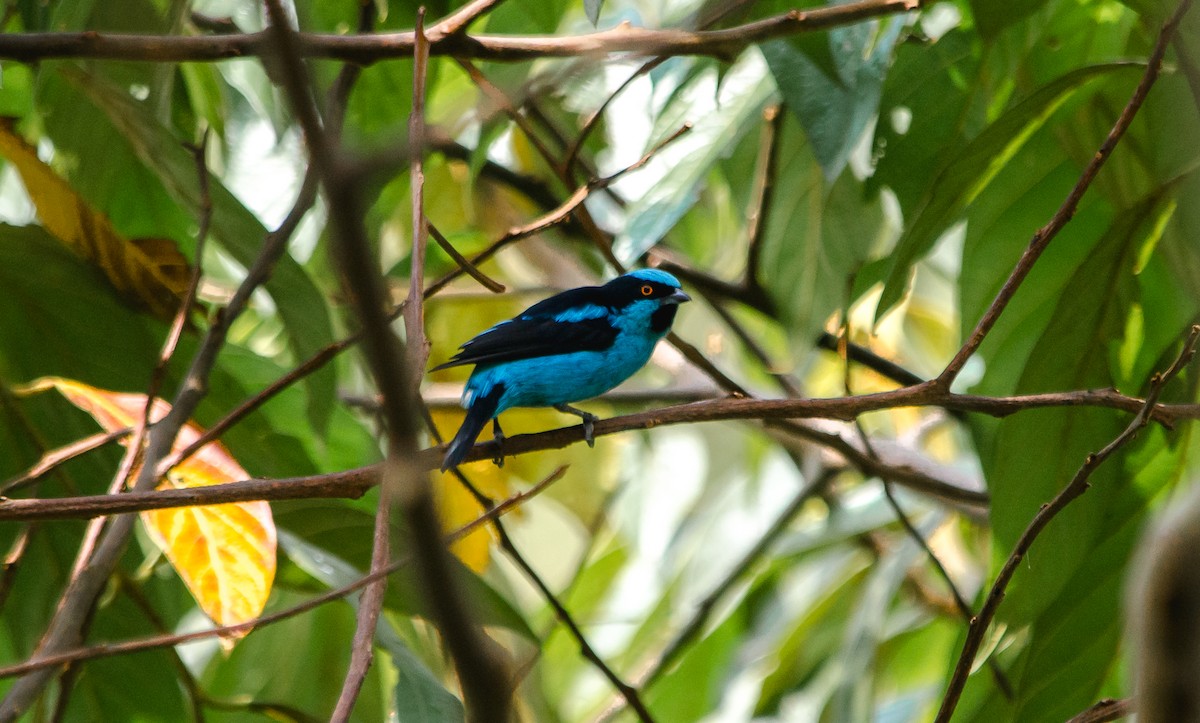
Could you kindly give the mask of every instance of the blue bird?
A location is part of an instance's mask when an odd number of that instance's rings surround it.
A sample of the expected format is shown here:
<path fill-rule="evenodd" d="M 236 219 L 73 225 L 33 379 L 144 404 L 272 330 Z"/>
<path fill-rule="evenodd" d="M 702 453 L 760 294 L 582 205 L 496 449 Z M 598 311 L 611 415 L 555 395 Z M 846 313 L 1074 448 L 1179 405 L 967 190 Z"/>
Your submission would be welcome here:
<path fill-rule="evenodd" d="M 593 447 L 593 424 L 598 417 L 568 405 L 609 391 L 644 366 L 658 341 L 669 331 L 680 303 L 690 300 L 673 274 L 653 269 L 642 269 L 619 276 L 601 286 L 571 289 L 537 303 L 510 320 L 501 322 L 466 342 L 454 357 L 430 371 L 468 364 L 476 365 L 466 384 L 461 403 L 468 415 L 448 447 L 440 469 L 446 470 L 462 462 L 486 423 L 491 419 L 496 440 L 504 440 L 497 416 L 512 407 L 549 407 L 582 417 L 586 442 Z"/>

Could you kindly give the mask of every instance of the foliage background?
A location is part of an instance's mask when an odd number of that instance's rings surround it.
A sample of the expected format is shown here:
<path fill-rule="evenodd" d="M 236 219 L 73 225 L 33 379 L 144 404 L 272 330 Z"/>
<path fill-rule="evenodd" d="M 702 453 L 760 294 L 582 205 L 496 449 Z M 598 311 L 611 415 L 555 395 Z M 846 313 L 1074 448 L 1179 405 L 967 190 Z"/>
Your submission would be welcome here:
<path fill-rule="evenodd" d="M 621 170 L 689 121 L 693 128 L 586 205 L 624 264 L 667 263 L 705 298 L 685 307 L 675 328 L 720 369 L 759 396 L 780 396 L 779 374 L 806 397 L 893 389 L 897 384 L 817 345 L 822 331 L 845 335 L 926 379 L 937 375 L 989 304 L 1034 231 L 1051 217 L 1125 105 L 1169 7 L 1149 0 L 965 0 L 929 3 L 918 11 L 752 45 L 731 57 L 674 56 L 620 89 L 644 61 L 626 54 L 477 65 L 532 125 L 535 141 L 450 57 L 429 62 L 426 215 L 467 256 L 561 202 L 580 183 Z M 495 497 L 511 494 L 569 463 L 565 478 L 507 520 L 514 542 L 560 597 L 603 659 L 640 688 L 657 720 L 927 721 L 937 707 L 966 630 L 942 582 L 889 506 L 881 483 L 817 444 L 741 421 L 628 432 L 581 445 L 466 468 Z M 0 110 L 86 203 L 107 215 L 124 238 L 167 238 L 205 271 L 204 302 L 218 307 L 292 203 L 307 165 L 301 135 L 283 97 L 258 58 L 206 63 L 57 60 L 0 63 Z M 1200 15 L 1186 18 L 1163 75 L 1072 221 L 1048 249 L 955 388 L 996 396 L 1111 387 L 1137 397 L 1178 352 L 1182 332 L 1200 313 L 1200 96 Z M 1063 721 L 1105 696 L 1128 696 L 1121 601 L 1128 560 L 1147 517 L 1195 473 L 1188 423 L 1149 429 L 1096 472 L 1091 490 L 1046 529 L 1014 581 L 955 720 Z M 0 476 L 14 477 L 48 451 L 95 432 L 92 420 L 55 397 L 16 398 L 3 389 L 53 374 L 114 390 L 144 391 L 166 326 L 50 233 L 14 168 L 0 170 Z M 1024 411 L 1002 419 L 930 409 L 893 409 L 861 417 L 874 446 L 919 458 L 932 475 L 988 491 L 986 510 L 899 488 L 896 496 L 973 606 L 1031 518 L 1085 459 L 1128 424 L 1127 412 L 1081 406 Z M 354 607 L 340 602 L 253 632 L 226 656 L 212 641 L 79 664 L 29 715 L 34 720 L 188 720 L 323 719 L 334 706 L 348 659 Z M 356 328 L 326 251 L 325 209 L 318 203 L 224 348 L 196 420 L 206 426 L 321 347 Z M 517 705 L 525 721 L 633 719 L 523 575 L 480 534 L 457 547 L 475 611 L 525 674 Z M 279 396 L 222 437 L 253 477 L 293 477 L 356 468 L 381 459 L 372 414 L 342 401 L 372 391 L 354 352 Z M 464 278 L 428 302 L 431 360 L 444 361 L 461 341 L 546 294 L 612 274 L 577 220 L 508 247 L 481 267 L 511 289 L 498 298 Z M 420 608 L 413 577 L 392 577 L 372 668 L 354 718 L 445 721 L 461 717 L 453 672 Z M 281 569 L 269 610 L 282 609 L 368 569 L 376 494 L 361 499 L 275 502 Z M 0 583 L 0 660 L 25 660 L 45 628 L 80 542 L 81 522 L 2 523 L 0 548 L 11 550 Z M 17 1 L 6 4 L 4 32 L 79 31 L 204 35 L 195 15 L 230 19 L 245 33 L 264 27 L 260 6 L 244 0 Z M 791 10 L 789 3 L 507 0 L 472 26 L 472 32 L 574 35 L 627 22 L 646 27 L 694 26 L 718 8 L 727 27 Z M 126 552 L 119 576 L 97 607 L 88 640 L 118 640 L 207 625 L 185 589 L 144 535 Z M 412 98 L 412 61 L 388 59 L 365 68 L 349 99 L 344 142 L 365 155 L 403 146 Z M 392 168 L 370 177 L 367 228 L 400 299 L 409 274 L 409 175 Z M 603 417 L 723 392 L 666 344 L 622 396 L 586 405 Z M 111 447 L 70 462 L 20 495 L 101 494 L 120 458 Z M 212 244 L 195 259 L 200 192 L 187 148 L 206 129 L 213 182 Z M 356 27 L 356 3 L 296 0 L 300 29 L 344 34 Z M 424 390 L 442 434 L 454 432 L 457 369 L 430 375 Z M 447 527 L 479 514 L 452 476 L 434 478 Z M 619 89 L 567 175 L 549 165 L 537 145 L 561 160 L 587 118 Z M 504 424 L 509 435 L 570 424 L 553 411 L 516 411 Z M 412 28 L 415 2 L 379 3 L 379 30 Z M 699 614 L 699 632 L 661 672 L 654 664 Z M 1195 374 L 1185 374 L 1163 393 L 1172 402 L 1196 400 Z M 432 245 L 424 273 L 432 281 L 456 266 Z M 187 333 L 167 379 L 172 390 L 196 343 Z M 771 203 L 755 229 L 768 148 Z M 338 71 L 336 62 L 313 63 L 322 95 Z M 830 420 L 812 426 L 856 442 L 854 426 Z M 789 503 L 818 479 L 827 486 L 798 505 Z M 1011 698 L 1000 692 L 991 664 L 1011 681 Z M 729 320 L 763 350 L 750 351 Z M 433 2 L 431 19 L 455 9 Z"/>

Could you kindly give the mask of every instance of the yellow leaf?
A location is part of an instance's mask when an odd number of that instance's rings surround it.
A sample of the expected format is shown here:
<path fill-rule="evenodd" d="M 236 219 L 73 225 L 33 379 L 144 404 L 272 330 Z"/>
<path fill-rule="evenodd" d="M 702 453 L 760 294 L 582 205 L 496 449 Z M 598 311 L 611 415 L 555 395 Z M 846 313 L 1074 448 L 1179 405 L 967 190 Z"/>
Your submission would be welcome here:
<path fill-rule="evenodd" d="M 485 510 L 451 471 L 440 475 L 434 487 L 443 531 L 451 532 L 478 518 Z M 479 574 L 486 570 L 490 562 L 490 546 L 493 533 L 490 526 L 484 525 L 452 544 L 450 549 L 466 566 Z M 482 493 L 497 501 L 507 497 L 509 487 L 506 473 L 489 461 L 479 461 L 462 465 L 463 472 Z M 431 413 L 440 430 L 453 432 L 462 420 L 462 414 L 436 410 Z"/>
<path fill-rule="evenodd" d="M 152 539 L 159 545 L 203 611 L 218 625 L 230 625 L 258 618 L 271 592 L 276 566 L 276 531 L 267 501 L 248 502 L 146 511 L 140 516 Z M 60 377 L 43 377 L 14 391 L 23 395 L 55 388 L 74 405 L 90 414 L 108 432 L 133 426 L 142 415 L 146 399 L 144 394 L 116 393 Z M 184 488 L 226 483 L 250 477 L 222 445 L 214 441 L 172 470 L 159 488 Z M 205 430 L 190 422 L 181 429 L 172 451 L 179 451 L 198 439 Z M 171 406 L 156 398 L 151 416 L 153 422 L 166 415 Z"/>
<path fill-rule="evenodd" d="M 0 124 L 0 152 L 18 171 L 45 229 L 82 257 L 97 266 L 120 293 L 142 304 L 159 318 L 170 318 L 175 314 L 184 295 L 189 275 L 187 261 L 172 241 L 164 239 L 126 239 L 117 232 L 109 218 L 93 208 L 62 178 L 38 158 L 36 150 L 15 132 L 11 120 L 2 120 Z"/>

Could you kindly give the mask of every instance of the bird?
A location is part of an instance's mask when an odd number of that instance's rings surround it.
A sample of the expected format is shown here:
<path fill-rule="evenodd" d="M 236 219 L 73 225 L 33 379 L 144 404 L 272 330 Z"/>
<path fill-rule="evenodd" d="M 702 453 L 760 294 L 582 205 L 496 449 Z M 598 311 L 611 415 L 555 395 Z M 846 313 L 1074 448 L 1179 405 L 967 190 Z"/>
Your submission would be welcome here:
<path fill-rule="evenodd" d="M 602 285 L 569 289 L 536 303 L 513 318 L 496 324 L 464 343 L 452 358 L 429 371 L 474 364 L 460 402 L 468 413 L 454 438 L 448 445 L 441 467 L 443 472 L 461 463 L 488 421 L 492 421 L 495 441 L 502 445 L 504 436 L 497 416 L 513 407 L 549 407 L 582 418 L 585 442 L 594 447 L 593 426 L 598 417 L 569 404 L 597 396 L 617 386 L 645 365 L 658 341 L 669 332 L 680 304 L 690 300 L 675 275 L 656 269 L 639 269 L 620 275 Z M 502 453 L 494 461 L 503 465 Z"/>

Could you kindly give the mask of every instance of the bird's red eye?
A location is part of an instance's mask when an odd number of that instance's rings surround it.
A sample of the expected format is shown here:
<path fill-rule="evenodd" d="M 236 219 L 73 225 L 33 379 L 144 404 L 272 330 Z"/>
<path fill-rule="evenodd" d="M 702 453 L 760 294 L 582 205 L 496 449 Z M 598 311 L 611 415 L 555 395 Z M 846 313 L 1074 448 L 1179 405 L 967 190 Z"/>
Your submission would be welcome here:
<path fill-rule="evenodd" d="M 643 285 L 641 288 L 641 293 L 645 296 L 650 296 L 653 292 L 653 288 L 649 285 Z"/>

